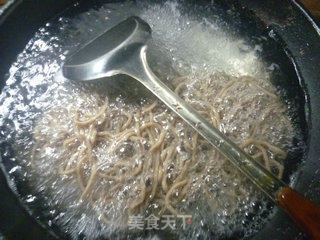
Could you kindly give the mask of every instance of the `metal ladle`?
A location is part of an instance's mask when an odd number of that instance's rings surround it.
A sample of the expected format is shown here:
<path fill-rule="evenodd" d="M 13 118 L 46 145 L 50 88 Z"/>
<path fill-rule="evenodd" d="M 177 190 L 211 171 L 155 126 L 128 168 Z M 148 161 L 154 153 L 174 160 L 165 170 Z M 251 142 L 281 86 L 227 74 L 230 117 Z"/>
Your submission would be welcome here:
<path fill-rule="evenodd" d="M 89 81 L 121 74 L 128 75 L 142 83 L 146 87 L 172 110 L 191 126 L 248 177 L 264 192 L 274 201 L 285 209 L 297 224 L 315 239 L 320 239 L 320 208 L 316 205 L 295 191 L 290 188 L 246 153 L 217 129 L 170 89 L 160 80 L 157 78 L 148 65 L 146 57 L 147 42 L 151 37 L 151 29 L 149 25 L 138 17 L 130 17 L 88 43 L 83 47 L 68 58 L 63 66 L 62 70 L 64 77 L 72 80 L 81 81 Z"/>

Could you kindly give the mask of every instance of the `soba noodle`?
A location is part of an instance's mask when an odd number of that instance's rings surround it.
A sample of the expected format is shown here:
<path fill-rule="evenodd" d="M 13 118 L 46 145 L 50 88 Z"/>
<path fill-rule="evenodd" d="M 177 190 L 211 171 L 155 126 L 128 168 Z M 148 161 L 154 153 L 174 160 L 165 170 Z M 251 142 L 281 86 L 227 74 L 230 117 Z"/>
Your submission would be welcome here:
<path fill-rule="evenodd" d="M 76 180 L 79 190 L 79 201 L 90 203 L 97 212 L 97 217 L 109 224 L 116 222 L 125 227 L 131 214 L 144 214 L 146 209 L 154 207 L 151 211 L 161 215 L 167 212 L 175 215 L 191 213 L 181 206 L 196 194 L 200 193 L 202 198 L 210 205 L 212 211 L 216 211 L 220 206 L 215 199 L 212 188 L 213 178 L 218 172 L 226 179 L 239 179 L 240 184 L 247 185 L 246 180 L 224 157 L 178 117 L 157 100 L 144 102 L 140 104 L 124 103 L 119 107 L 106 96 L 96 95 L 93 99 L 83 95 L 78 97 L 90 103 L 85 108 L 75 108 L 75 104 L 71 102 L 69 106 L 57 106 L 44 113 L 42 118 L 37 124 L 34 131 L 35 144 L 31 159 L 33 168 L 37 168 L 38 159 L 47 158 L 49 148 L 61 152 L 58 161 L 52 163 L 54 171 L 59 171 L 60 176 L 72 180 Z M 283 133 L 291 131 L 291 125 L 284 107 L 271 84 L 262 86 L 252 77 L 232 77 L 225 74 L 208 75 L 204 74 L 195 74 L 176 78 L 172 80 L 176 92 L 196 109 L 207 119 L 261 163 L 280 178 L 283 174 L 283 161 L 286 157 L 286 144 L 289 139 L 284 138 L 275 143 L 272 137 L 273 123 L 276 119 L 278 129 Z M 236 200 L 228 209 L 229 213 L 236 211 L 239 200 L 245 197 L 243 188 L 232 188 L 223 193 Z M 241 124 L 242 120 L 249 122 L 249 128 Z"/>

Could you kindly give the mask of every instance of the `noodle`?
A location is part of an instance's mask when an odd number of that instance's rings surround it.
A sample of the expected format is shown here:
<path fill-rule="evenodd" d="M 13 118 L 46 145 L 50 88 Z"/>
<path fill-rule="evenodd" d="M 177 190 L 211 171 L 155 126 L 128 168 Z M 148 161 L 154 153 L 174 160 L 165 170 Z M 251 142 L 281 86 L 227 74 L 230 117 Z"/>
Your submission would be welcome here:
<path fill-rule="evenodd" d="M 116 108 L 107 98 L 95 114 L 88 114 L 80 119 L 81 110 L 66 112 L 65 116 L 56 118 L 60 108 L 54 108 L 43 114 L 43 118 L 37 125 L 34 132 L 35 143 L 31 156 L 31 165 L 36 168 L 37 161 L 45 152 L 45 148 L 61 149 L 63 153 L 57 165 L 57 170 L 61 176 L 67 176 L 76 180 L 80 191 L 79 200 L 84 201 L 89 201 L 93 206 L 99 202 L 102 206 L 98 212 L 99 219 L 109 224 L 114 216 L 108 209 L 117 202 L 120 210 L 125 209 L 127 217 L 132 214 L 141 212 L 153 203 L 158 203 L 161 215 L 166 211 L 176 215 L 181 214 L 180 203 L 201 190 L 202 198 L 207 198 L 212 209 L 216 209 L 218 204 L 211 200 L 210 181 L 204 181 L 208 177 L 223 169 L 223 177 L 235 177 L 230 173 L 234 171 L 224 157 L 174 114 L 167 111 L 165 107 L 156 100 L 152 104 L 135 107 Z M 239 137 L 244 130 L 236 128 L 226 131 L 227 135 L 232 138 L 255 159 L 260 162 L 269 170 L 276 168 L 277 176 L 281 179 L 283 172 L 282 162 L 286 157 L 286 151 L 277 146 L 266 137 L 269 124 L 268 117 L 280 119 L 284 129 L 290 129 L 291 125 L 279 99 L 272 91 L 255 83 L 255 79 L 247 77 L 237 78 L 221 74 L 220 75 L 206 76 L 200 81 L 197 76 L 184 76 L 173 80 L 176 85 L 175 92 L 181 96 L 215 126 L 222 129 L 239 119 L 239 112 L 247 110 L 248 115 L 255 111 L 255 118 L 247 132 L 247 137 Z M 268 105 L 265 109 L 255 110 L 253 101 L 263 101 Z M 242 189 L 237 192 L 231 191 L 225 194 L 234 198 L 242 196 Z M 245 89 L 242 95 L 236 101 L 232 99 L 233 92 Z M 68 130 L 59 128 L 67 118 L 69 122 Z M 50 136 L 54 133 L 60 135 L 60 141 Z M 216 81 L 218 87 L 214 88 L 210 85 L 211 81 Z M 210 98 L 204 94 L 203 90 L 213 93 Z M 223 109 L 220 105 L 225 101 L 229 101 Z M 230 211 L 236 211 L 237 207 L 233 205 Z M 101 182 L 106 182 L 106 186 L 102 188 Z M 48 120 L 51 124 L 48 129 L 47 125 Z M 124 194 L 129 188 L 129 193 Z M 238 111 L 234 108 L 243 109 Z M 103 190 L 97 191 L 98 187 Z"/>

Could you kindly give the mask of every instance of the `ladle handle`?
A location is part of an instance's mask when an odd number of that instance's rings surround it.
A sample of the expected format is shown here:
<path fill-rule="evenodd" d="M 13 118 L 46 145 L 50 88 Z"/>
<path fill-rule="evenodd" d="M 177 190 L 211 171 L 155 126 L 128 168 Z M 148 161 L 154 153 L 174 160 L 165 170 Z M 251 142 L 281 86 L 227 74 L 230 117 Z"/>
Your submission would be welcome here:
<path fill-rule="evenodd" d="M 320 207 L 289 187 L 285 187 L 280 190 L 277 197 L 277 202 L 290 216 L 300 227 L 302 229 L 307 233 L 315 240 L 320 240 Z"/>
<path fill-rule="evenodd" d="M 205 119 L 195 110 L 165 85 L 162 81 L 157 78 L 147 64 L 146 53 L 146 45 L 140 49 L 139 58 L 132 58 L 133 61 L 128 64 L 126 69 L 122 69 L 122 71 L 138 80 L 154 94 L 183 119 L 216 148 L 221 153 L 226 157 L 240 170 L 248 177 L 263 191 L 274 201 L 284 208 L 298 225 L 315 239 L 320 240 L 319 234 L 320 216 L 320 211 L 318 206 L 291 189 L 285 184 L 252 158 Z"/>

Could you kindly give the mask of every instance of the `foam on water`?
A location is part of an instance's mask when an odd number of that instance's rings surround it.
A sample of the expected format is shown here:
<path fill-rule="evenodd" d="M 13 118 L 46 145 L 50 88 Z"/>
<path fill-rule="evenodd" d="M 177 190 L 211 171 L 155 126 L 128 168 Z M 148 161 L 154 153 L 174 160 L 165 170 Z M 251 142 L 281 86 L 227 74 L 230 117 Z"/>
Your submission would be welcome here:
<path fill-rule="evenodd" d="M 36 192 L 31 191 L 24 198 L 25 202 L 32 205 L 36 197 L 32 194 L 41 193 L 49 210 L 48 217 L 48 226 L 55 224 L 76 239 L 82 234 L 88 240 L 110 235 L 110 229 L 106 228 L 97 218 L 95 212 L 87 205 L 75 204 L 75 196 L 79 195 L 78 189 L 74 188 L 74 183 L 65 184 L 63 179 L 59 179 L 51 170 L 51 163 L 43 160 L 42 171 L 33 171 L 30 167 L 30 150 L 32 146 L 32 133 L 35 122 L 41 118 L 41 114 L 55 106 L 69 106 L 72 102 L 74 106 L 92 109 L 99 107 L 94 96 L 82 98 L 78 96 L 90 96 L 90 91 L 81 85 L 70 82 L 63 78 L 59 72 L 60 67 L 68 53 L 76 49 L 83 43 L 98 35 L 120 21 L 132 15 L 137 15 L 149 23 L 153 32 L 153 39 L 148 48 L 148 55 L 152 68 L 157 72 L 166 73 L 167 80 L 178 74 L 185 75 L 203 72 L 209 75 L 219 72 L 225 72 L 231 75 L 238 76 L 246 75 L 261 79 L 260 84 L 268 89 L 275 91 L 270 82 L 265 82 L 269 74 L 256 53 L 262 49 L 259 45 L 251 47 L 242 39 L 233 38 L 228 32 L 223 30 L 219 21 L 206 18 L 193 9 L 198 14 L 188 14 L 181 10 L 181 5 L 176 2 L 168 2 L 161 5 L 145 2 L 134 3 L 130 2 L 119 4 L 106 4 L 97 9 L 92 9 L 71 19 L 60 17 L 57 22 L 51 22 L 39 30 L 20 55 L 12 66 L 0 99 L 0 125 L 4 126 L 1 135 L 6 137 L 5 144 L 12 145 L 16 153 L 10 160 L 10 173 L 15 180 L 24 181 L 35 184 Z M 240 205 L 238 215 L 230 216 L 224 213 L 223 209 L 215 215 L 198 206 L 196 219 L 200 222 L 191 226 L 183 233 L 178 233 L 180 239 L 208 238 L 208 236 L 224 237 L 229 236 L 238 232 L 242 237 L 250 236 L 266 220 L 265 216 L 270 213 L 270 207 L 266 201 L 256 201 L 263 196 L 253 187 L 249 191 L 246 199 Z M 153 233 L 148 233 L 146 238 L 155 238 Z M 11 151 L 7 147 L 3 155 L 7 154 Z M 117 103 L 121 107 L 121 97 Z M 52 159 L 60 156 L 52 154 Z M 274 134 L 271 139 L 280 137 Z M 235 123 L 239 128 L 242 123 Z M 230 122 L 232 113 L 230 109 Z M 48 150 L 54 153 L 54 149 Z M 230 129 L 235 126 L 229 125 Z"/>

